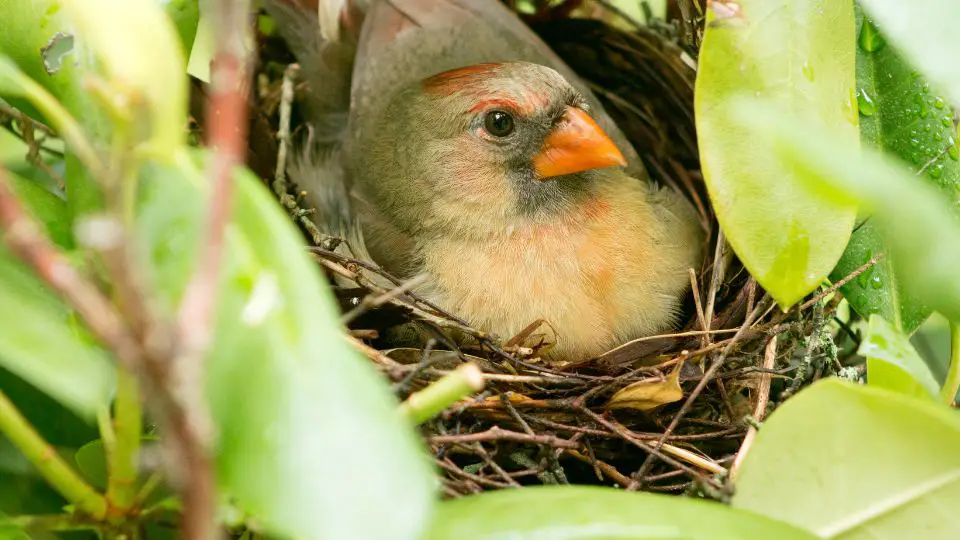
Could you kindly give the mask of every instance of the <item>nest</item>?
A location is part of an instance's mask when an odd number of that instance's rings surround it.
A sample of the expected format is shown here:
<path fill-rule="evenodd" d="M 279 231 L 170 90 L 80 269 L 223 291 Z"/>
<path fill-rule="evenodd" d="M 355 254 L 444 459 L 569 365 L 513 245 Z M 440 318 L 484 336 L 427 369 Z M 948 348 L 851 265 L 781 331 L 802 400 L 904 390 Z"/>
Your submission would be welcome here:
<path fill-rule="evenodd" d="M 729 477 L 752 438 L 753 426 L 778 403 L 807 383 L 841 369 L 841 357 L 828 326 L 839 298 L 824 291 L 786 313 L 777 308 L 735 258 L 719 232 L 700 172 L 693 109 L 695 49 L 681 44 L 679 34 L 696 35 L 695 21 L 682 22 L 683 30 L 665 24 L 650 26 L 623 24 L 626 19 L 597 3 L 565 2 L 526 16 L 528 23 L 589 84 L 639 152 L 652 179 L 679 191 L 692 201 L 710 235 L 711 255 L 699 273 L 691 273 L 692 290 L 685 305 L 685 324 L 674 333 L 634 340 L 592 359 L 560 367 L 546 365 L 536 359 L 536 348 L 522 345 L 543 328 L 533 323 L 526 335 L 501 340 L 470 327 L 467 322 L 405 290 L 402 283 L 369 262 L 342 258 L 310 225 L 307 210 L 300 208 L 296 192 L 273 184 L 280 200 L 313 243 L 311 250 L 326 270 L 352 278 L 357 287 L 336 290 L 354 343 L 389 378 L 401 400 L 470 359 L 484 370 L 486 389 L 420 427 L 442 473 L 444 490 L 449 497 L 520 485 L 570 483 L 603 485 L 660 492 L 688 492 L 723 500 L 730 494 Z M 277 38 L 263 38 L 248 164 L 271 184 L 277 161 L 277 132 L 285 136 L 279 117 L 285 64 L 294 61 Z M 434 336 L 423 349 L 393 348 L 378 338 L 388 326 L 414 320 Z M 477 348 L 459 350 L 448 334 L 452 330 L 476 337 Z M 385 290 L 368 278 L 372 273 L 386 276 L 399 289 Z M 600 18 L 570 18 L 575 11 Z M 203 101 L 197 86 L 195 104 Z"/>

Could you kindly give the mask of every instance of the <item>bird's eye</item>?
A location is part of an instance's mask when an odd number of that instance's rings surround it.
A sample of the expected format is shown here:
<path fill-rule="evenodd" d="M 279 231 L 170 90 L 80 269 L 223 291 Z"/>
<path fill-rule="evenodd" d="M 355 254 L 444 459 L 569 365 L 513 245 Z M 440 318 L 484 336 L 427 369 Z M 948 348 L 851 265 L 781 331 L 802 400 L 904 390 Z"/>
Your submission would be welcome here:
<path fill-rule="evenodd" d="M 501 111 L 492 111 L 486 114 L 484 121 L 484 126 L 487 132 L 496 137 L 505 137 L 511 134 L 515 128 L 515 124 L 513 116 L 508 113 Z"/>

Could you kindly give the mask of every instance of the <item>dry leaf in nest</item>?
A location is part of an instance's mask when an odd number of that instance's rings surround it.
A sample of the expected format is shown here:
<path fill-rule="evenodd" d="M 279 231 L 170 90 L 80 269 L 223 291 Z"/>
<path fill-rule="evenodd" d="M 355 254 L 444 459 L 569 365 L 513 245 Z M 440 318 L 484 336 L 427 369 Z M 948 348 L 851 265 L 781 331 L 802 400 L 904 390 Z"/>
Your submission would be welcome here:
<path fill-rule="evenodd" d="M 678 366 L 666 379 L 646 379 L 636 382 L 625 387 L 614 394 L 607 403 L 607 409 L 633 409 L 643 411 L 649 411 L 664 404 L 676 402 L 683 398 L 683 392 L 679 383 L 680 366 Z"/>
<path fill-rule="evenodd" d="M 555 346 L 557 342 L 557 338 L 555 330 L 551 324 L 544 319 L 538 319 L 528 325 L 515 336 L 509 339 L 504 345 L 504 350 L 511 352 L 517 353 L 523 356 L 531 357 L 540 356 L 546 353 Z"/>

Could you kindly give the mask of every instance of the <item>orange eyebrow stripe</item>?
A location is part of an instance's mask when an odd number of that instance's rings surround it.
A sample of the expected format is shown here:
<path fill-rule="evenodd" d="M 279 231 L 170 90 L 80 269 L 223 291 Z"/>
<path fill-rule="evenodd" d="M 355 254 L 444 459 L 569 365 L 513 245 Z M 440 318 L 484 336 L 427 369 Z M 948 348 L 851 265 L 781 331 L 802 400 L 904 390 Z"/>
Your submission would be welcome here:
<path fill-rule="evenodd" d="M 423 85 L 424 90 L 428 92 L 444 94 L 448 95 L 463 89 L 476 79 L 491 75 L 503 65 L 496 63 L 487 63 L 463 67 L 439 73 L 424 80 Z"/>
<path fill-rule="evenodd" d="M 516 101 L 509 99 L 504 99 L 491 99 L 481 100 L 468 111 L 471 113 L 480 112 L 485 110 L 502 109 L 519 113 L 522 108 Z"/>

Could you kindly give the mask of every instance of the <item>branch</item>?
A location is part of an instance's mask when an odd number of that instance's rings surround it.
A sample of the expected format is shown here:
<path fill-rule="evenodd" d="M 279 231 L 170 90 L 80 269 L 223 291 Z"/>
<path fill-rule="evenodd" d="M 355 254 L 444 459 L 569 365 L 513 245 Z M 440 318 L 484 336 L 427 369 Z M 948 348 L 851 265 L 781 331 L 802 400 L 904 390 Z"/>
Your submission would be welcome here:
<path fill-rule="evenodd" d="M 434 417 L 451 405 L 467 396 L 483 389 L 484 385 L 483 375 L 479 368 L 473 362 L 462 365 L 450 373 L 420 391 L 410 395 L 406 401 L 401 404 L 401 413 L 416 425 L 420 424 Z"/>
<path fill-rule="evenodd" d="M 249 85 L 244 84 L 250 70 L 246 68 L 246 43 L 250 10 L 248 1 L 216 0 L 212 6 L 216 51 L 211 67 L 210 99 L 206 111 L 206 125 L 213 154 L 209 171 L 210 183 L 206 227 L 201 240 L 197 267 L 188 284 L 178 314 L 178 326 L 184 348 L 175 365 L 181 381 L 180 397 L 188 414 L 177 427 L 184 437 L 181 458 L 186 460 L 185 485 L 183 489 L 183 518 L 184 536 L 189 540 L 205 540 L 216 536 L 216 488 L 212 464 L 205 444 L 209 438 L 209 417 L 203 393 L 203 361 L 215 327 L 215 311 L 226 232 L 233 200 L 233 171 L 243 160 L 247 139 L 246 90 Z"/>
<path fill-rule="evenodd" d="M 106 499 L 98 493 L 67 465 L 52 447 L 46 442 L 1 390 L 0 393 L 0 432 L 4 433 L 39 471 L 44 478 L 61 494 L 81 511 L 97 519 L 101 519 L 106 515 L 107 507 Z"/>

